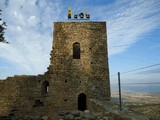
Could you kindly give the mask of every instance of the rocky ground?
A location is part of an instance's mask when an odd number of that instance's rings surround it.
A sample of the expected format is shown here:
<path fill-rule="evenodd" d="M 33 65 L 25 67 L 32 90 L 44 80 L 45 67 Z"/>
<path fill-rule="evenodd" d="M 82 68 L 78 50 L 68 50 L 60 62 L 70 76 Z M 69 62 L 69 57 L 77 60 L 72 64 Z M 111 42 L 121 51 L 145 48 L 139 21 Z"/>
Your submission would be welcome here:
<path fill-rule="evenodd" d="M 59 113 L 59 117 L 55 118 L 47 116 L 24 116 L 16 118 L 17 117 L 3 117 L 5 118 L 0 117 L 0 120 L 160 120 L 160 94 L 159 96 L 155 95 L 151 95 L 143 93 L 124 93 L 123 91 L 122 98 L 122 111 L 119 110 L 119 104 L 118 95 L 116 92 L 112 92 L 112 98 L 111 102 L 109 102 L 93 100 L 95 103 L 96 104 L 103 107 L 106 111 L 107 112 L 101 113 L 91 113 L 87 110 L 83 112 L 81 111 L 63 111 Z"/>

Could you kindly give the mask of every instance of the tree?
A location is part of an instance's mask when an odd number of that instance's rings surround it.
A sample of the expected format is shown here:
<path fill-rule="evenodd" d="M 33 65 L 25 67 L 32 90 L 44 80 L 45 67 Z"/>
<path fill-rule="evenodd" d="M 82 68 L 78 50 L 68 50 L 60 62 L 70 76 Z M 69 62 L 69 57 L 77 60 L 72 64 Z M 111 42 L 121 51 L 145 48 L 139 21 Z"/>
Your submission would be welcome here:
<path fill-rule="evenodd" d="M 6 22 L 3 22 L 1 18 L 0 19 L 0 42 L 6 43 L 10 43 L 7 41 L 6 40 L 4 36 L 5 32 L 5 31 L 7 28 Z M 0 16 L 2 11 L 3 10 L 0 10 Z"/>

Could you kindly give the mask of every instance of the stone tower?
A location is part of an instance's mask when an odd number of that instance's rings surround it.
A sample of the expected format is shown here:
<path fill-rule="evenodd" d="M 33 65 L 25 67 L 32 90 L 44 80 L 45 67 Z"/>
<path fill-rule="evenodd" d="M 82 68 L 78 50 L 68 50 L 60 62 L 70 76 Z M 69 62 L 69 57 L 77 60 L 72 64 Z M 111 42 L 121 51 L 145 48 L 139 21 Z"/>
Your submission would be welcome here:
<path fill-rule="evenodd" d="M 52 74 L 50 75 L 53 76 L 51 83 L 53 87 L 53 90 L 51 90 L 50 96 L 56 96 L 57 102 L 56 106 L 63 109 L 68 110 L 84 110 L 88 109 L 90 110 L 94 109 L 91 101 L 94 99 L 101 100 L 110 100 L 110 90 L 109 75 L 108 60 L 107 43 L 106 26 L 106 22 L 54 22 L 54 34 L 53 47 L 51 53 L 51 60 L 50 65 L 48 69 L 48 74 Z"/>

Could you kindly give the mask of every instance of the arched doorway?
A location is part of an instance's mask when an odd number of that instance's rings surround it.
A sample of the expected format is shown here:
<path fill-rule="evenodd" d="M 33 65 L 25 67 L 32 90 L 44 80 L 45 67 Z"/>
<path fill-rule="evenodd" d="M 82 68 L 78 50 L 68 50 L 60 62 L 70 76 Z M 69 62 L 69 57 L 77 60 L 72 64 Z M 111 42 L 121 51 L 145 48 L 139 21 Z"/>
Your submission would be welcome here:
<path fill-rule="evenodd" d="M 80 59 L 80 43 L 77 42 L 73 44 L 73 59 Z"/>
<path fill-rule="evenodd" d="M 86 111 L 86 95 L 83 93 L 81 93 L 78 97 L 78 110 L 84 111 L 85 109 Z"/>

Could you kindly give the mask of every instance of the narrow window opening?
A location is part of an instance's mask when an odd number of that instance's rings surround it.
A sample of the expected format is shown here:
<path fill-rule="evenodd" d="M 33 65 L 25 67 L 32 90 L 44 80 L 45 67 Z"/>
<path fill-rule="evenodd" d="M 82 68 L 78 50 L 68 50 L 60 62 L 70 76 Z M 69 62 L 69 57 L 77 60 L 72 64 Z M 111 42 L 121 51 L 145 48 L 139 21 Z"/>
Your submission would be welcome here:
<path fill-rule="evenodd" d="M 49 82 L 48 81 L 44 81 L 42 85 L 42 94 L 47 94 L 49 90 Z"/>
<path fill-rule="evenodd" d="M 80 44 L 76 42 L 76 43 L 73 44 L 73 59 L 80 59 Z"/>
<path fill-rule="evenodd" d="M 67 81 L 64 82 L 67 83 Z"/>

